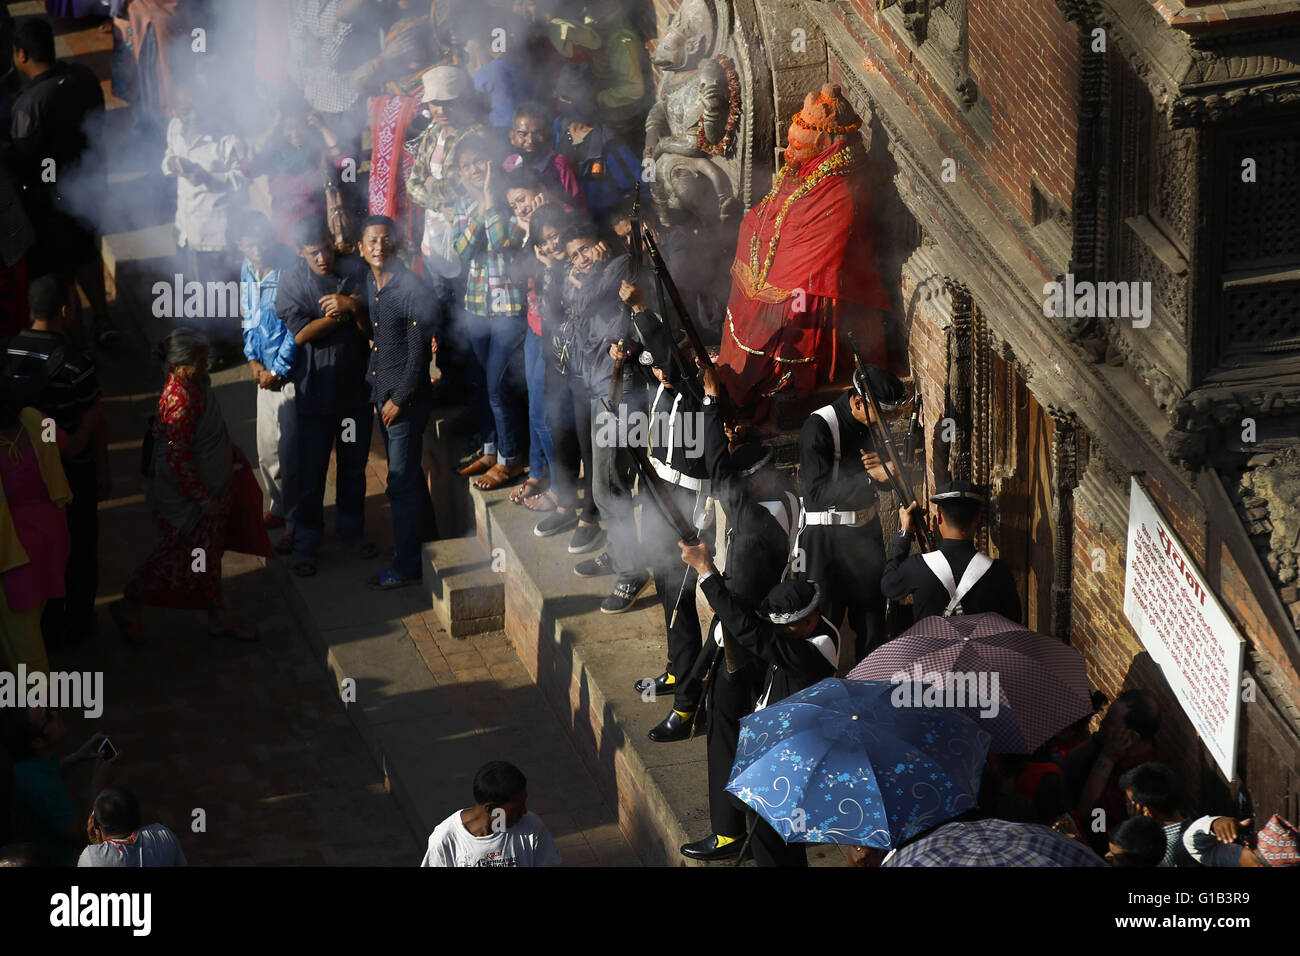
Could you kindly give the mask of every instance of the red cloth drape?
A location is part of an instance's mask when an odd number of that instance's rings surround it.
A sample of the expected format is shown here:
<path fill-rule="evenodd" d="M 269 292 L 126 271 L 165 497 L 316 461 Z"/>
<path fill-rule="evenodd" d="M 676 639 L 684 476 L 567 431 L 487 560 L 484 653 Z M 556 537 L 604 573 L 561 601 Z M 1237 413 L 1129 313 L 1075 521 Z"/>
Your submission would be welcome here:
<path fill-rule="evenodd" d="M 867 362 L 884 363 L 884 336 L 879 311 L 890 311 L 891 299 L 876 268 L 869 216 L 869 186 L 861 158 L 861 144 L 850 140 L 835 144 L 785 176 L 773 195 L 747 213 L 740 228 L 718 367 L 730 397 L 740 407 L 752 406 L 776 392 L 790 390 L 802 398 L 813 392 L 820 372 L 829 380 L 835 373 L 838 331 L 847 323 L 856 330 Z M 826 176 L 780 215 L 786 203 L 819 166 L 837 157 L 852 161 L 845 174 Z M 770 267 L 763 271 L 773 238 L 778 239 Z"/>

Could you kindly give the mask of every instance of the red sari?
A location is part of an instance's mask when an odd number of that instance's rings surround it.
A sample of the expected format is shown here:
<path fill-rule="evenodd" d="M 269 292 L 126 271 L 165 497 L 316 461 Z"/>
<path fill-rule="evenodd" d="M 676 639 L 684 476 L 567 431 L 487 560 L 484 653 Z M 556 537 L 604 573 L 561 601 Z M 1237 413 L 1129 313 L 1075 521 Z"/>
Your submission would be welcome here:
<path fill-rule="evenodd" d="M 841 312 L 891 309 L 890 297 L 876 269 L 868 214 L 868 192 L 861 141 L 849 140 L 833 145 L 798 168 L 783 167 L 767 197 L 746 214 L 740 228 L 718 367 L 724 386 L 738 407 L 761 406 L 778 391 L 792 391 L 802 400 L 814 390 L 820 372 L 831 381 L 838 363 L 836 331 L 841 325 Z M 884 364 L 884 333 L 878 315 L 856 328 L 865 361 Z"/>
<path fill-rule="evenodd" d="M 217 471 L 229 469 L 220 494 L 213 495 L 219 504 L 212 515 L 200 512 L 193 526 L 173 509 L 154 514 L 159 537 L 151 553 L 133 572 L 123 591 L 126 597 L 156 606 L 198 610 L 221 603 L 221 571 L 223 554 L 227 549 L 265 556 L 273 553 L 261 522 L 262 493 L 242 452 L 232 444 L 221 445 L 223 461 Z M 158 469 L 168 468 L 180 494 L 192 504 L 208 496 L 212 481 L 205 484 L 200 472 L 212 470 L 196 456 L 196 441 L 206 412 L 204 388 L 200 382 L 171 374 L 160 397 L 154 427 L 155 446 L 154 483 L 159 480 Z M 201 565 L 195 550 L 202 549 Z"/>

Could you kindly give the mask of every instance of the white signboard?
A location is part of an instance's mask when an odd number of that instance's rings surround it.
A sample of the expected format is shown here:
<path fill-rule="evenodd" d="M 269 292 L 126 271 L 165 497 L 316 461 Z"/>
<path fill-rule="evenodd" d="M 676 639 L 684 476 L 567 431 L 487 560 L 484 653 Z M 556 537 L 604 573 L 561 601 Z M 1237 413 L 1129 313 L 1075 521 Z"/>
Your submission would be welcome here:
<path fill-rule="evenodd" d="M 1136 479 L 1131 484 L 1124 611 L 1141 642 L 1159 666 L 1200 737 L 1229 781 L 1234 779 L 1244 643 L 1190 557 Z"/>

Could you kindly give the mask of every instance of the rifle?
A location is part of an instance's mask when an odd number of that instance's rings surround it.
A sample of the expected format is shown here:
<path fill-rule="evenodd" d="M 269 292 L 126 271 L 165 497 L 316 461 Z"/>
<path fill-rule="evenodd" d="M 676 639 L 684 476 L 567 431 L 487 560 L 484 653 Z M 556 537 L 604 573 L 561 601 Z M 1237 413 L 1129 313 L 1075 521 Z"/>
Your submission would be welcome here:
<path fill-rule="evenodd" d="M 908 507 L 916 499 L 903 474 L 900 462 L 878 403 L 870 388 L 865 365 L 861 358 L 854 333 L 850 331 L 847 336 L 854 356 L 855 366 L 862 384 L 863 396 L 870 408 L 869 418 L 873 420 L 870 426 L 874 444 L 883 458 L 891 489 L 898 498 L 902 507 Z M 930 528 L 922 521 L 915 534 L 922 551 L 932 551 L 936 546 Z"/>
<path fill-rule="evenodd" d="M 711 370 L 715 367 L 702 338 L 663 259 L 653 235 L 648 228 L 643 228 L 645 245 L 656 280 L 660 298 L 666 293 L 676 312 L 681 326 L 700 365 Z M 689 382 L 697 399 L 702 399 L 702 391 L 698 386 L 697 371 L 689 365 L 680 353 L 677 357 L 684 382 Z M 725 394 L 719 395 L 724 421 L 735 423 L 734 412 Z"/>
<path fill-rule="evenodd" d="M 634 283 L 643 266 L 643 253 L 640 234 L 641 228 L 640 203 L 641 186 L 639 180 L 636 187 L 631 215 L 631 230 L 629 234 L 629 251 L 625 274 L 626 281 Z M 610 405 L 617 404 L 621 396 L 624 363 L 625 359 L 621 357 L 615 360 L 608 398 Z M 631 321 L 631 308 L 625 302 L 622 307 L 624 320 L 624 329 Z M 626 348 L 626 336 L 621 336 L 617 343 L 620 354 Z"/>

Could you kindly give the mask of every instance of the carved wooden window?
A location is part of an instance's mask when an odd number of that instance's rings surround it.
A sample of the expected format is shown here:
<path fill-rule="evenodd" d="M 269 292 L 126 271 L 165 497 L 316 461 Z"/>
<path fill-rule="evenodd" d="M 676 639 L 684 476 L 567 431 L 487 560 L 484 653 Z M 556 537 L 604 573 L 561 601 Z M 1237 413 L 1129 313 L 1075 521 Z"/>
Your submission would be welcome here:
<path fill-rule="evenodd" d="M 991 112 L 987 101 L 980 98 L 978 87 L 969 72 L 969 53 L 967 15 L 967 0 L 880 0 L 879 6 L 884 18 L 917 58 L 920 63 L 960 110 L 964 112 L 977 133 L 986 139 L 991 136 Z"/>
<path fill-rule="evenodd" d="M 1221 293 L 1220 354 L 1230 360 L 1263 360 L 1300 355 L 1300 124 L 1241 130 L 1228 135 L 1220 152 L 1219 181 L 1228 184 L 1222 210 Z"/>
<path fill-rule="evenodd" d="M 1111 154 L 1106 251 L 1097 280 L 1143 283 L 1150 293 L 1151 326 L 1138 331 L 1127 318 L 1097 320 L 1127 346 L 1122 349 L 1127 360 L 1141 376 L 1150 368 L 1157 369 L 1183 391 L 1191 387 L 1187 326 L 1192 278 L 1189 251 L 1196 204 L 1196 167 L 1193 131 L 1169 129 L 1164 116 L 1157 111 L 1149 87 L 1122 55 L 1111 56 Z"/>

